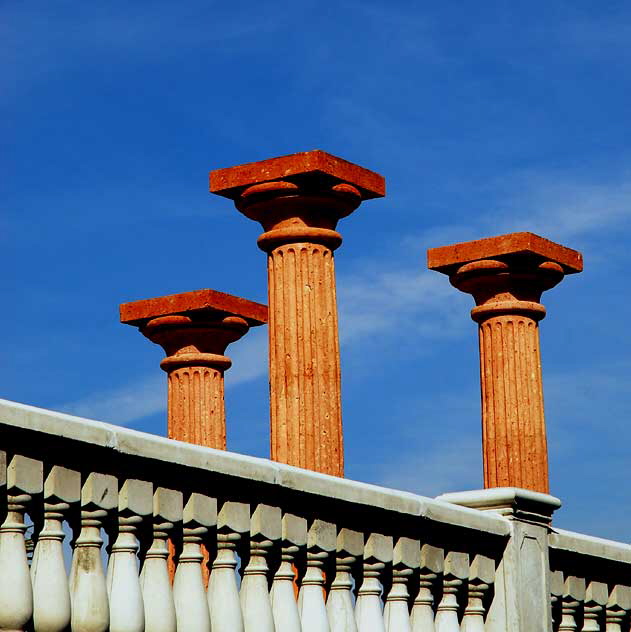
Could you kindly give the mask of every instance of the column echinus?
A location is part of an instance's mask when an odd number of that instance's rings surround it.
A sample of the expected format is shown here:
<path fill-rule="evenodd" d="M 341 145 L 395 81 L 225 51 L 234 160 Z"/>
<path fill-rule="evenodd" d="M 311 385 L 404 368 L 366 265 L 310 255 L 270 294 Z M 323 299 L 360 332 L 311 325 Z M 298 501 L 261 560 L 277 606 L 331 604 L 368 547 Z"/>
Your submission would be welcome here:
<path fill-rule="evenodd" d="M 260 222 L 265 232 L 258 239 L 258 246 L 268 254 L 271 429 L 271 459 L 336 476 L 343 476 L 343 443 L 340 392 L 340 370 L 336 291 L 333 251 L 340 246 L 343 237 L 335 230 L 339 220 L 349 215 L 365 200 L 385 196 L 385 180 L 378 174 L 324 152 L 315 150 L 213 171 L 210 175 L 210 191 L 233 200 L 237 209 L 250 219 Z"/>
<path fill-rule="evenodd" d="M 583 268 L 582 254 L 529 232 L 521 232 L 431 249 L 428 253 L 428 267 L 448 275 L 453 286 L 462 291 L 473 295 L 476 305 L 470 314 L 479 326 L 484 482 L 485 487 L 519 487 L 545 493 L 549 491 L 548 463 L 538 323 L 547 313 L 540 301 L 542 293 L 558 284 L 566 274 L 579 273 Z"/>
<path fill-rule="evenodd" d="M 120 306 L 120 318 L 122 323 L 135 326 L 151 341 L 162 346 L 167 355 L 159 364 L 168 375 L 168 423 L 167 434 L 169 438 L 218 449 L 226 449 L 226 429 L 224 399 L 224 373 L 231 365 L 231 360 L 225 354 L 227 345 L 238 340 L 251 328 L 267 323 L 267 306 L 209 289 L 195 291 L 126 303 Z"/>

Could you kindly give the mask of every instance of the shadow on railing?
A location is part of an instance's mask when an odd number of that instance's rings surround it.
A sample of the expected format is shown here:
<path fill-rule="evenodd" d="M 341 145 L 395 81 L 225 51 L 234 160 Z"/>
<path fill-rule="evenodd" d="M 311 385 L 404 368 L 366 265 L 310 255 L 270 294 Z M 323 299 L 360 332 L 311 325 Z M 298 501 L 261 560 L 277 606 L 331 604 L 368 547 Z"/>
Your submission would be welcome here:
<path fill-rule="evenodd" d="M 0 480 L 6 487 L 6 514 L 0 530 L 0 630 L 81 630 L 280 631 L 288 630 L 463 632 L 551 629 L 550 593 L 558 629 L 603 630 L 606 617 L 609 632 L 617 630 L 628 614 L 631 547 L 566 532 L 550 533 L 550 515 L 559 502 L 547 495 L 515 489 L 499 489 L 448 495 L 436 500 L 329 476 L 265 460 L 186 444 L 126 429 L 8 402 L 0 401 L 0 430 L 2 437 Z M 29 570 L 24 537 L 26 515 L 34 524 L 35 553 Z M 73 531 L 69 578 L 64 561 L 64 524 Z M 174 578 L 170 580 L 169 539 L 175 547 Z M 102 559 L 103 533 L 109 536 L 106 571 Z"/>

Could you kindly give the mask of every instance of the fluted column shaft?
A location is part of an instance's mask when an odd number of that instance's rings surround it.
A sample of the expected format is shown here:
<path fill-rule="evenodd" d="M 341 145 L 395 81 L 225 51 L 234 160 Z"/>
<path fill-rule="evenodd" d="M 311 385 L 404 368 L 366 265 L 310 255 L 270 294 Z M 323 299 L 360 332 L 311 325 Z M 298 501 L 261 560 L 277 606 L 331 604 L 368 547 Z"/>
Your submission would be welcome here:
<path fill-rule="evenodd" d="M 314 469 L 339 476 L 343 474 L 343 447 L 340 382 L 341 378 L 338 333 L 334 261 L 332 249 L 320 244 L 300 242 L 285 244 L 271 250 L 268 257 L 268 273 L 270 313 L 269 330 L 270 347 L 271 459 Z"/>
<path fill-rule="evenodd" d="M 225 356 L 214 354 L 188 354 L 187 358 L 171 356 L 162 361 L 161 366 L 168 374 L 168 422 L 167 433 L 169 438 L 219 449 L 226 449 L 226 423 L 224 399 L 224 370 L 230 366 L 230 360 Z"/>
<path fill-rule="evenodd" d="M 248 329 L 248 322 L 237 316 L 213 318 L 207 317 L 199 320 L 183 315 L 169 315 L 149 320 L 141 329 L 143 334 L 163 347 L 168 355 L 162 361 L 160 366 L 168 375 L 168 412 L 167 433 L 170 438 L 218 449 L 226 449 L 226 425 L 224 399 L 224 373 L 231 365 L 231 360 L 222 353 L 229 343 L 241 337 Z"/>
<path fill-rule="evenodd" d="M 463 265 L 451 277 L 452 284 L 463 291 L 473 294 L 477 304 L 470 314 L 479 326 L 480 369 L 481 383 L 484 487 L 519 487 L 547 493 L 549 489 L 547 446 L 544 409 L 538 323 L 545 315 L 545 308 L 539 302 L 541 293 L 557 284 L 564 276 L 563 267 L 553 262 L 534 263 L 521 260 L 518 265 L 490 259 L 477 261 Z"/>
<path fill-rule="evenodd" d="M 513 486 L 548 491 L 548 464 L 538 326 L 537 320 L 524 312 L 483 318 L 480 314 L 479 327 L 481 393 L 482 407 L 485 487 Z M 512 451 L 518 451 L 522 458 L 514 458 Z"/>
<path fill-rule="evenodd" d="M 341 243 L 342 237 L 335 229 L 338 220 L 352 212 L 361 203 L 361 194 L 354 186 L 339 183 L 329 189 L 305 190 L 293 182 L 277 181 L 251 186 L 242 192 L 237 207 L 246 215 L 261 222 L 266 231 L 258 239 L 258 246 L 268 254 L 270 406 L 271 428 L 271 459 L 337 476 L 343 476 L 344 460 L 341 403 L 341 379 L 335 273 L 333 252 Z"/>
<path fill-rule="evenodd" d="M 340 219 L 349 215 L 365 200 L 385 195 L 385 181 L 380 175 L 320 150 L 313 150 L 211 171 L 210 176 L 210 191 L 233 200 L 237 209 L 247 217 L 260 223 L 265 231 L 258 239 L 258 246 L 268 254 L 270 403 L 271 459 L 336 476 L 343 476 L 344 466 L 341 402 L 340 364 L 333 251 L 341 244 L 341 235 L 335 230 Z"/>

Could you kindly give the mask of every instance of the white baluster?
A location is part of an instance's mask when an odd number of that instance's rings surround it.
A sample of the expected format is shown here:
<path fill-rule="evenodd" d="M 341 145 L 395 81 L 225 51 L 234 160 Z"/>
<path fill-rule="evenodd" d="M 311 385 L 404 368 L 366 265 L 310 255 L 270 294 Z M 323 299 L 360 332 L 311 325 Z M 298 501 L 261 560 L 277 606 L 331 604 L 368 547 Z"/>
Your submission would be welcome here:
<path fill-rule="evenodd" d="M 197 493 L 192 493 L 185 505 L 183 513 L 183 544 L 178 559 L 173 588 L 174 594 L 178 632 L 210 632 L 211 628 L 209 610 L 202 572 L 202 564 L 204 557 L 201 547 L 210 527 L 216 526 L 216 500 Z"/>
<path fill-rule="evenodd" d="M 435 621 L 435 628 L 436 632 L 459 632 L 460 628 L 458 619 L 459 603 L 459 593 L 464 579 L 468 578 L 469 562 L 467 553 L 453 552 L 448 552 L 445 557 L 443 580 L 443 593 L 442 598 L 438 606 Z"/>
<path fill-rule="evenodd" d="M 606 606 L 606 632 L 622 632 L 622 622 L 626 619 L 627 613 L 631 608 L 631 587 L 623 585 L 615 585 L 610 594 Z"/>
<path fill-rule="evenodd" d="M 271 575 L 268 563 L 268 556 L 275 542 L 279 541 L 281 534 L 281 518 L 280 509 L 259 503 L 252 515 L 250 527 L 250 548 L 246 567 L 243 571 L 240 598 L 244 621 L 245 632 L 275 632 L 274 623 L 269 592 Z"/>
<path fill-rule="evenodd" d="M 175 605 L 167 561 L 169 555 L 168 538 L 174 527 L 174 523 L 181 523 L 183 514 L 183 497 L 181 492 L 163 488 L 158 488 L 153 494 L 153 538 L 150 548 L 145 552 L 140 577 L 140 582 L 144 606 L 145 632 L 177 632 Z"/>
<path fill-rule="evenodd" d="M 152 514 L 152 484 L 147 482 L 134 479 L 127 479 L 119 491 L 118 514 L 118 534 L 111 548 L 108 569 L 108 595 L 110 610 L 110 632 L 144 632 L 144 608 L 138 570 L 138 559 L 137 555 L 139 548 L 137 533 L 144 519 Z"/>
<path fill-rule="evenodd" d="M 385 632 L 385 626 L 383 617 L 381 596 L 382 592 L 381 575 L 392 560 L 393 546 L 392 538 L 378 534 L 371 534 L 365 543 L 363 558 L 363 580 L 358 592 L 355 614 L 357 627 L 359 632 Z"/>
<path fill-rule="evenodd" d="M 562 599 L 562 616 L 560 624 L 558 628 L 559 632 L 574 632 L 578 629 L 575 617 L 585 597 L 585 579 L 572 576 L 568 576 L 565 581 L 564 586 L 564 593 Z"/>
<path fill-rule="evenodd" d="M 306 570 L 301 582 L 299 594 L 299 608 L 301 624 L 303 632 L 329 632 L 329 626 L 325 598 L 325 578 L 323 570 L 330 555 L 336 549 L 336 529 L 334 524 L 320 520 L 314 520 L 310 525 L 307 536 L 307 555 Z"/>
<path fill-rule="evenodd" d="M 485 601 L 485 596 L 495 577 L 495 565 L 493 559 L 482 555 L 475 555 L 471 564 L 469 572 L 468 587 L 468 599 L 463 618 L 461 628 L 461 632 L 484 632 L 485 628 L 485 617 L 487 611 Z"/>
<path fill-rule="evenodd" d="M 387 632 L 411 632 L 411 626 L 409 606 L 410 596 L 408 590 L 408 582 L 415 570 L 419 568 L 420 556 L 420 542 L 406 537 L 401 537 L 396 542 L 393 555 L 392 585 L 387 597 L 384 612 L 385 627 Z"/>
<path fill-rule="evenodd" d="M 326 605 L 331 632 L 357 632 L 354 611 L 352 592 L 353 585 L 352 574 L 358 558 L 363 554 L 363 533 L 342 528 L 337 535 L 336 572 L 334 580 L 331 585 Z"/>
<path fill-rule="evenodd" d="M 24 536 L 26 529 L 24 515 L 34 495 L 42 493 L 43 481 L 43 467 L 41 462 L 21 456 L 13 456 L 7 468 L 5 452 L 0 454 L 0 486 L 6 489 L 7 510 L 6 517 L 0 528 L 0 629 L 15 632 L 25 629 L 33 613 L 33 596 Z"/>
<path fill-rule="evenodd" d="M 601 582 L 591 581 L 587 586 L 584 603 L 584 622 L 582 632 L 601 632 L 600 619 L 601 621 L 601 614 L 607 602 L 608 596 L 608 588 L 606 584 Z"/>
<path fill-rule="evenodd" d="M 236 551 L 243 534 L 249 530 L 250 514 L 248 504 L 232 502 L 224 502 L 218 514 L 217 521 L 217 555 L 212 564 L 208 588 L 208 600 L 211 617 L 212 632 L 243 632 L 244 627 L 236 575 L 237 560 Z"/>
<path fill-rule="evenodd" d="M 33 619 L 35 632 L 62 632 L 69 627 L 71 618 L 70 593 L 64 558 L 63 547 L 64 533 L 62 523 L 72 504 L 80 502 L 81 490 L 80 473 L 55 465 L 50 471 L 44 485 L 44 525 L 38 536 L 31 568 L 31 574 L 33 589 Z"/>
<path fill-rule="evenodd" d="M 295 593 L 295 583 L 296 579 L 295 566 L 295 556 L 307 545 L 307 523 L 305 519 L 291 514 L 285 514 L 282 518 L 282 529 L 281 562 L 273 580 L 271 592 L 272 609 L 274 618 L 276 632 L 301 632 L 300 616 Z"/>
<path fill-rule="evenodd" d="M 443 573 L 444 561 L 444 550 L 425 543 L 421 548 L 419 575 L 419 589 L 412 606 L 411 625 L 413 632 L 435 632 L 434 617 L 434 593 L 438 576 Z"/>
<path fill-rule="evenodd" d="M 558 626 L 561 620 L 561 604 L 564 588 L 564 581 L 563 572 L 559 570 L 551 571 L 549 576 L 551 599 L 551 617 L 554 630 L 558 630 Z"/>
<path fill-rule="evenodd" d="M 71 627 L 74 632 L 106 632 L 109 628 L 109 612 L 106 583 L 101 556 L 102 539 L 100 535 L 100 530 L 109 512 L 117 507 L 117 481 L 115 477 L 91 472 L 84 483 L 81 494 L 81 528 L 79 536 L 74 543 L 74 549 L 70 576 L 71 612 Z"/>

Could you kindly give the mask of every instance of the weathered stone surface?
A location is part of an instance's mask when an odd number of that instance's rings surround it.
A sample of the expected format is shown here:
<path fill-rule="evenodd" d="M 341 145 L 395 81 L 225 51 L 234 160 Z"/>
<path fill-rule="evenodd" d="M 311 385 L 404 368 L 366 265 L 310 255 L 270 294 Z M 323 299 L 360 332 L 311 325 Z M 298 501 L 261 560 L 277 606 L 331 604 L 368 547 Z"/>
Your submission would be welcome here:
<path fill-rule="evenodd" d="M 493 583 L 495 575 L 495 563 L 493 559 L 484 555 L 476 554 L 471 562 L 469 576 L 470 581 L 478 581 L 487 584 Z"/>
<path fill-rule="evenodd" d="M 281 538 L 282 527 L 281 520 L 281 511 L 279 507 L 274 507 L 263 504 L 258 504 L 254 510 L 251 517 L 250 532 L 252 538 L 263 536 L 265 538 L 273 541 Z"/>
<path fill-rule="evenodd" d="M 153 511 L 156 521 L 162 519 L 168 522 L 177 522 L 182 520 L 183 514 L 183 496 L 182 492 L 170 489 L 159 487 L 155 492 L 153 496 Z"/>
<path fill-rule="evenodd" d="M 586 587 L 585 579 L 574 576 L 569 576 L 565 579 L 564 586 L 564 597 L 569 597 L 578 601 L 582 601 L 585 599 Z"/>
<path fill-rule="evenodd" d="M 474 297 L 476 304 L 470 315 L 479 324 L 480 373 L 481 379 L 484 479 L 485 487 L 519 487 L 547 493 L 549 489 L 547 449 L 538 323 L 545 315 L 545 308 L 540 303 L 541 293 L 559 283 L 565 274 L 582 271 L 582 256 L 577 252 L 530 233 L 515 233 L 428 250 L 428 267 L 450 275 L 451 284 Z"/>
<path fill-rule="evenodd" d="M 83 506 L 88 508 L 93 507 L 109 511 L 117 507 L 118 501 L 118 483 L 116 477 L 109 475 L 92 472 L 88 476 L 82 488 L 81 497 L 81 501 Z"/>
<path fill-rule="evenodd" d="M 44 485 L 44 495 L 47 500 L 58 500 L 62 502 L 70 503 L 79 502 L 81 493 L 81 481 L 80 472 L 68 469 L 61 466 L 53 466 L 47 476 Z"/>
<path fill-rule="evenodd" d="M 160 365 L 168 374 L 168 412 L 167 433 L 170 438 L 220 449 L 226 449 L 226 428 L 224 398 L 224 373 L 231 365 L 230 359 L 224 355 L 227 346 L 241 338 L 251 326 L 257 326 L 267 322 L 267 306 L 212 290 L 206 289 L 127 303 L 120 306 L 121 322 L 137 326 L 147 338 L 163 347 L 167 355 Z"/>
<path fill-rule="evenodd" d="M 122 323 L 136 326 L 140 326 L 152 319 L 165 316 L 176 315 L 190 315 L 205 312 L 227 316 L 232 315 L 241 317 L 248 321 L 248 326 L 257 326 L 267 322 L 268 313 L 267 306 L 242 298 L 210 289 L 199 290 L 124 303 L 120 305 L 120 319 Z"/>
<path fill-rule="evenodd" d="M 218 528 L 227 531 L 238 533 L 244 533 L 250 530 L 250 510 L 248 504 L 238 502 L 228 501 L 223 503 L 219 512 L 217 522 Z"/>
<path fill-rule="evenodd" d="M 466 553 L 454 551 L 448 551 L 445 556 L 444 563 L 444 567 L 443 571 L 445 576 L 451 576 L 460 579 L 467 579 L 469 572 L 469 559 Z"/>
<path fill-rule="evenodd" d="M 362 193 L 363 199 L 385 196 L 385 182 L 383 176 L 320 150 L 313 150 L 212 171 L 210 175 L 210 191 L 234 200 L 238 198 L 243 189 L 250 186 L 276 180 L 287 180 L 309 178 L 314 181 L 323 180 L 331 180 L 337 183 L 343 182 L 356 186 Z"/>
<path fill-rule="evenodd" d="M 199 525 L 205 527 L 210 527 L 216 525 L 217 521 L 217 504 L 216 499 L 197 493 L 191 493 L 183 509 L 183 520 L 184 524 L 189 526 L 194 525 Z"/>
<path fill-rule="evenodd" d="M 307 542 L 308 549 L 317 548 L 321 550 L 330 552 L 336 550 L 336 530 L 335 525 L 329 522 L 318 519 L 316 519 L 311 524 L 308 531 Z"/>
<path fill-rule="evenodd" d="M 375 533 L 371 533 L 366 540 L 364 548 L 364 560 L 375 560 L 379 562 L 386 563 L 392 562 L 393 556 L 393 537 Z"/>
<path fill-rule="evenodd" d="M 444 564 L 444 553 L 443 549 L 427 544 L 423 544 L 421 548 L 420 561 L 420 568 L 422 573 L 432 573 L 437 574 L 443 572 Z"/>
<path fill-rule="evenodd" d="M 119 492 L 119 511 L 126 512 L 142 516 L 146 516 L 151 515 L 153 508 L 153 487 L 150 482 L 133 479 L 126 479 Z"/>
<path fill-rule="evenodd" d="M 320 151 L 312 151 L 211 172 L 210 191 L 232 199 L 240 212 L 261 224 L 265 231 L 258 239 L 258 244 L 268 255 L 271 433 L 271 456 L 274 460 L 338 476 L 343 476 L 343 446 L 340 386 L 339 344 L 333 251 L 341 244 L 341 236 L 335 229 L 339 220 L 351 214 L 365 199 L 382 196 L 385 191 L 383 178 L 377 174 Z"/>
<path fill-rule="evenodd" d="M 29 494 L 34 494 L 41 493 L 43 486 L 43 465 L 41 461 L 18 455 L 16 455 L 11 458 L 7 468 L 7 486 L 10 494 L 17 492 Z"/>
<path fill-rule="evenodd" d="M 169 440 L 163 437 L 0 399 L 0 429 L 27 431 L 33 443 L 62 438 L 72 439 L 87 454 L 93 454 L 95 459 L 115 458 L 120 454 L 146 460 L 148 471 L 158 463 L 160 467 L 184 466 L 191 469 L 191 476 L 206 476 L 210 473 L 223 474 L 238 486 L 255 482 L 265 487 L 269 494 L 295 492 L 307 495 L 315 501 L 319 499 L 353 503 L 359 507 L 385 510 L 408 518 L 414 516 L 423 517 L 433 522 L 465 527 L 471 530 L 497 536 L 506 536 L 510 531 L 510 525 L 505 518 L 405 492 L 303 470 L 268 460 Z M 116 495 L 116 478 L 108 477 Z M 115 495 L 111 508 L 116 507 Z"/>
<path fill-rule="evenodd" d="M 420 560 L 420 541 L 405 537 L 401 537 L 396 540 L 393 552 L 393 564 L 396 566 L 400 565 L 409 568 L 414 569 L 419 568 Z"/>
<path fill-rule="evenodd" d="M 337 537 L 337 551 L 348 556 L 357 557 L 362 554 L 364 545 L 363 533 L 345 528 L 339 530 Z"/>
<path fill-rule="evenodd" d="M 550 534 L 549 541 L 549 546 L 554 549 L 576 553 L 591 557 L 602 558 L 616 562 L 631 564 L 631 545 L 568 531 L 555 528 L 553 533 Z"/>
<path fill-rule="evenodd" d="M 462 265 L 484 259 L 492 259 L 505 260 L 525 255 L 530 256 L 542 261 L 552 261 L 562 266 L 565 274 L 577 273 L 583 270 L 583 259 L 581 253 L 529 232 L 520 232 L 429 249 L 427 253 L 428 268 L 445 273 L 450 274 Z"/>
<path fill-rule="evenodd" d="M 284 542 L 292 543 L 292 545 L 301 547 L 307 545 L 307 520 L 302 517 L 287 513 L 282 516 L 282 538 Z"/>

